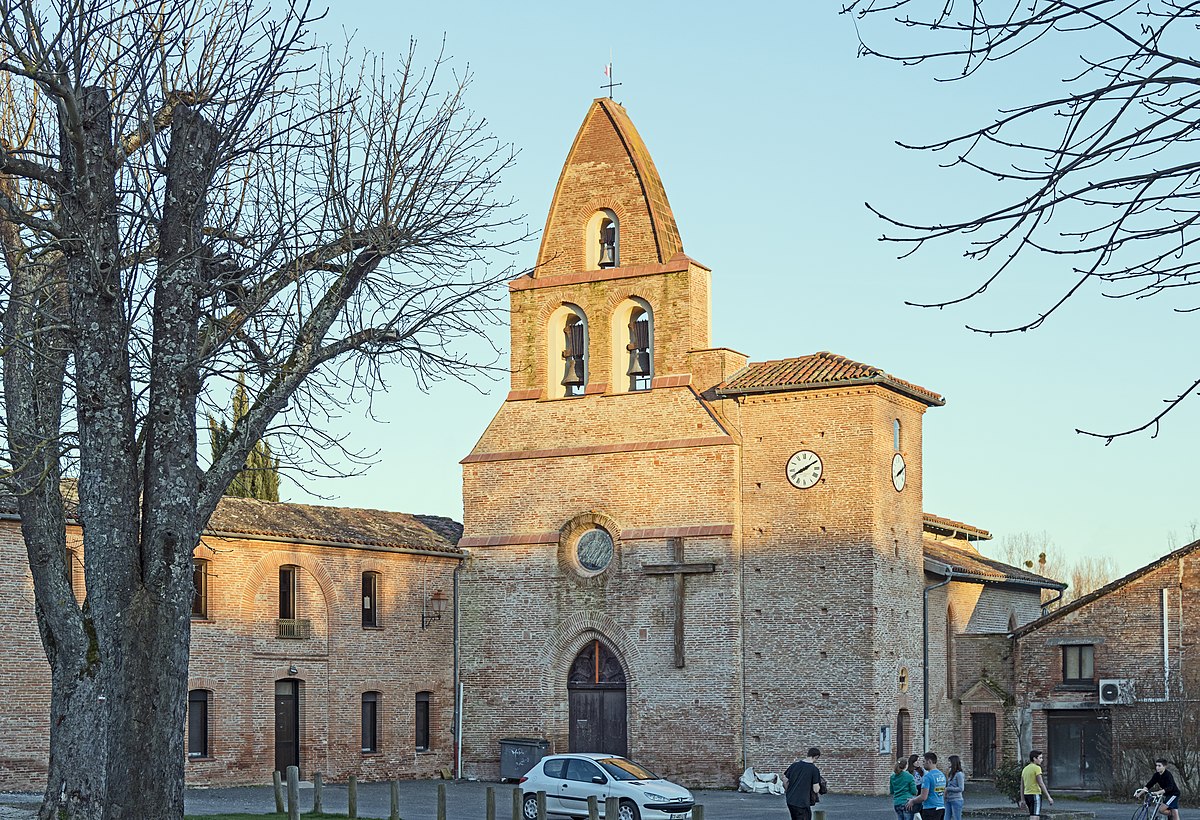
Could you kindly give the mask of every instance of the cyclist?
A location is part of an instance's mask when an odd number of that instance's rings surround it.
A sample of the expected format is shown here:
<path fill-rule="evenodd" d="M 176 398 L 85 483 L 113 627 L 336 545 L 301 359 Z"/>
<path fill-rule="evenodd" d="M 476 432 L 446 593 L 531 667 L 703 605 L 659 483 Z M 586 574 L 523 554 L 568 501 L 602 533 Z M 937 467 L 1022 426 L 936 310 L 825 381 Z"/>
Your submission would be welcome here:
<path fill-rule="evenodd" d="M 1164 758 L 1158 758 L 1155 762 L 1155 773 L 1143 788 L 1138 789 L 1135 793 L 1135 797 L 1139 797 L 1152 790 L 1161 791 L 1163 795 L 1163 800 L 1159 807 L 1158 812 L 1175 820 L 1179 820 L 1179 805 L 1180 791 L 1172 774 L 1167 768 L 1168 761 Z"/>

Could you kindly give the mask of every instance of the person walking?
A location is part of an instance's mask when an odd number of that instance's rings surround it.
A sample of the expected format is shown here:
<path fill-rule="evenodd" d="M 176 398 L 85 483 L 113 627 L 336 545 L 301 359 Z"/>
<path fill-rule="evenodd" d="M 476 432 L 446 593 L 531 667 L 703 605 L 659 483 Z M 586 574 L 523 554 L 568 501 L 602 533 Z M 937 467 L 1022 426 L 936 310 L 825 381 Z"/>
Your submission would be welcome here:
<path fill-rule="evenodd" d="M 783 776 L 783 783 L 785 790 L 785 800 L 792 820 L 812 820 L 811 807 L 818 800 L 821 781 L 821 774 L 814 761 L 820 756 L 820 748 L 810 746 L 805 757 L 789 766 Z"/>
<path fill-rule="evenodd" d="M 1044 792 L 1048 806 L 1053 806 L 1054 802 L 1045 784 L 1042 772 L 1041 764 L 1043 760 L 1043 753 L 1039 750 L 1032 750 L 1029 756 L 1029 762 L 1022 771 L 1022 788 L 1024 800 L 1028 808 L 1030 820 L 1040 820 L 1041 812 L 1041 799 Z"/>
<path fill-rule="evenodd" d="M 908 771 L 913 777 L 919 788 L 924 776 L 924 771 L 920 764 L 921 757 L 917 754 L 911 754 L 908 758 Z M 922 820 L 918 805 L 913 812 L 913 820 Z"/>
<path fill-rule="evenodd" d="M 947 778 L 944 796 L 945 808 L 945 820 L 962 820 L 962 815 L 964 802 L 965 774 L 962 767 L 960 755 L 950 755 L 948 759 L 950 766 L 946 776 Z"/>
<path fill-rule="evenodd" d="M 919 791 L 915 779 L 908 769 L 908 763 L 905 757 L 898 757 L 894 767 L 894 772 L 890 779 L 890 788 L 893 801 L 893 806 L 897 816 L 897 820 L 913 820 L 914 813 L 908 806 L 908 801 L 917 795 Z"/>

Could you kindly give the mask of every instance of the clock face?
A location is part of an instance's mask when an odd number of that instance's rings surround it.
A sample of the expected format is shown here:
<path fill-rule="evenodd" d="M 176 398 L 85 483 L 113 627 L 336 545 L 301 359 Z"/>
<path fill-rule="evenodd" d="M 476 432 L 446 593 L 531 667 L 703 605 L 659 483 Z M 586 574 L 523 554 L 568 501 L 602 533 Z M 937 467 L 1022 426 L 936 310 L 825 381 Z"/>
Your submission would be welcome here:
<path fill-rule="evenodd" d="M 808 450 L 801 450 L 792 455 L 787 463 L 786 472 L 789 481 L 796 487 L 802 489 L 810 488 L 818 482 L 822 475 L 823 466 L 820 458 L 815 452 Z"/>
<path fill-rule="evenodd" d="M 903 490 L 906 483 L 906 467 L 905 462 L 901 454 L 896 453 L 892 461 L 891 469 L 892 481 L 895 488 L 898 492 Z"/>

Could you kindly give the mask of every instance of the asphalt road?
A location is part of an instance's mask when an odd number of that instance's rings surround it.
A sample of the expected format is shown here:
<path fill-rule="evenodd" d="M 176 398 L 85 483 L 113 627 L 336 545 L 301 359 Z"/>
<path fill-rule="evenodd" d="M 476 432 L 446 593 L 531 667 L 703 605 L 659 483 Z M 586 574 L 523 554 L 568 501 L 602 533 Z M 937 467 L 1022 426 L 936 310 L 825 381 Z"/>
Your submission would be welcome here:
<path fill-rule="evenodd" d="M 782 797 L 743 794 L 725 790 L 698 790 L 693 793 L 705 808 L 706 820 L 788 820 L 789 816 Z M 270 813 L 275 809 L 271 787 L 241 787 L 214 789 L 189 789 L 185 797 L 188 814 L 212 814 L 229 812 Z M 510 820 L 512 784 L 465 782 L 445 782 L 448 820 L 481 820 L 485 817 L 486 791 L 489 786 L 496 788 L 497 820 Z M 895 820 L 888 797 L 828 794 L 821 802 L 829 820 Z M 404 820 L 433 820 L 436 816 L 438 781 L 401 781 L 400 788 L 400 812 Z M 387 818 L 390 807 L 390 791 L 387 783 L 369 783 L 359 785 L 359 816 L 365 818 Z M 1059 799 L 1054 808 L 1062 810 L 1081 810 L 1094 813 L 1096 820 L 1128 820 L 1134 810 L 1132 803 L 1108 803 Z M 39 799 L 32 795 L 0 795 L 0 820 L 29 820 Z M 968 783 L 966 809 L 1005 805 L 1005 800 L 989 787 Z M 323 791 L 323 809 L 332 812 L 347 812 L 347 792 L 344 785 L 326 785 Z M 301 811 L 312 810 L 313 790 L 309 787 L 301 789 Z"/>

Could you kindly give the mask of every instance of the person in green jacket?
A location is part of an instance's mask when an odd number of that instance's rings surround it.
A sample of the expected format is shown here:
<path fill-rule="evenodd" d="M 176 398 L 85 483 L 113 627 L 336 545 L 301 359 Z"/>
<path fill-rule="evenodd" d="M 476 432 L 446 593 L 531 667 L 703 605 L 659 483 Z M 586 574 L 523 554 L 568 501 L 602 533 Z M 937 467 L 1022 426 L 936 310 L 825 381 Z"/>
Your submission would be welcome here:
<path fill-rule="evenodd" d="M 908 771 L 908 761 L 906 757 L 898 758 L 894 767 L 894 772 L 890 779 L 890 788 L 893 801 L 893 806 L 897 816 L 897 820 L 913 820 L 915 812 L 908 808 L 908 802 L 919 793 L 916 781 L 912 774 Z"/>

